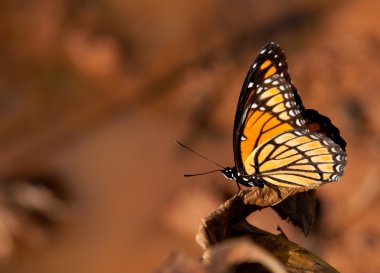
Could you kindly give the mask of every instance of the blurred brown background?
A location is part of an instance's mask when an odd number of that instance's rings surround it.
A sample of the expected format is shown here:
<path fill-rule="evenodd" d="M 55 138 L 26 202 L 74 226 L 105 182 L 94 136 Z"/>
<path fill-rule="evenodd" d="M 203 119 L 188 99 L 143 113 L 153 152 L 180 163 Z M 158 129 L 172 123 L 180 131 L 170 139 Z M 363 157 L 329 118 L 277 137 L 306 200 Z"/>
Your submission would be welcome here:
<path fill-rule="evenodd" d="M 331 118 L 347 142 L 348 164 L 344 177 L 337 183 L 330 184 L 318 191 L 321 203 L 321 218 L 315 231 L 308 238 L 282 220 L 270 210 L 264 210 L 251 219 L 251 223 L 275 233 L 275 224 L 280 224 L 290 239 L 313 251 L 342 272 L 376 272 L 380 266 L 380 200 L 379 166 L 380 152 L 380 22 L 379 18 L 380 2 L 375 0 L 353 1 L 250 0 L 234 1 L 198 1 L 46 0 L 2 0 L 0 6 L 0 171 L 2 180 L 24 173 L 53 174 L 63 179 L 62 186 L 71 197 L 62 203 L 64 213 L 49 227 L 32 222 L 14 228 L 4 209 L 0 227 L 0 272 L 30 273 L 105 272 L 152 272 L 174 251 L 180 251 L 197 258 L 202 253 L 194 239 L 200 220 L 220 204 L 237 187 L 218 174 L 188 179 L 182 177 L 183 173 L 212 170 L 214 166 L 181 149 L 173 141 L 178 139 L 224 165 L 232 165 L 232 128 L 237 100 L 247 69 L 260 47 L 270 41 L 278 42 L 287 54 L 291 75 L 306 107 L 315 109 Z"/>

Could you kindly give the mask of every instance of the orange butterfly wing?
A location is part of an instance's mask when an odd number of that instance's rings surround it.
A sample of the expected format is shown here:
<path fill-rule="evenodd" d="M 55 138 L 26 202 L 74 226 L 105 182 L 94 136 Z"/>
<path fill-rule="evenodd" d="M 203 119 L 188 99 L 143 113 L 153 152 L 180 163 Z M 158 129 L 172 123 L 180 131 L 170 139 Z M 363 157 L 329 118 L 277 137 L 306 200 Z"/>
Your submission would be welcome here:
<path fill-rule="evenodd" d="M 242 174 L 247 174 L 247 159 L 256 148 L 266 141 L 277 135 L 289 130 L 306 128 L 305 121 L 300 114 L 300 110 L 295 98 L 295 89 L 291 82 L 290 77 L 287 71 L 287 64 L 285 56 L 281 48 L 276 43 L 270 43 L 263 47 L 249 71 L 245 80 L 238 103 L 234 126 L 234 138 L 233 143 L 235 159 L 235 164 L 238 172 Z"/>

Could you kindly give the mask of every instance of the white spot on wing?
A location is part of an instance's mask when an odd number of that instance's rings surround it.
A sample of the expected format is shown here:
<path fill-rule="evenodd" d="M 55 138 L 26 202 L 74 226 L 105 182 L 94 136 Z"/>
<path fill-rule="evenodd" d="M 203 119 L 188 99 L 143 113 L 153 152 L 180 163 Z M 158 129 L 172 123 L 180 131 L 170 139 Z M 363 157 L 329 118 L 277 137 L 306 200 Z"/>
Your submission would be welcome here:
<path fill-rule="evenodd" d="M 296 119 L 296 123 L 298 126 L 302 126 L 304 124 L 299 120 L 301 119 Z"/>
<path fill-rule="evenodd" d="M 310 138 L 317 140 L 320 139 L 315 135 L 310 135 Z M 297 120 L 298 122 L 298 119 Z"/>
<path fill-rule="evenodd" d="M 254 85 L 253 84 L 251 81 L 248 85 L 248 88 L 250 88 Z"/>
<path fill-rule="evenodd" d="M 339 175 L 335 174 L 331 175 L 331 176 L 329 180 L 332 181 L 336 181 L 341 177 Z"/>
<path fill-rule="evenodd" d="M 267 84 L 272 82 L 272 80 L 273 79 L 269 78 L 263 81 L 265 82 L 263 83 Z"/>
<path fill-rule="evenodd" d="M 265 48 L 261 50 L 260 53 L 260 54 L 264 54 L 266 52 L 266 48 Z"/>
<path fill-rule="evenodd" d="M 251 106 L 251 108 L 257 108 L 258 106 L 258 104 L 257 103 L 253 103 Z"/>
<path fill-rule="evenodd" d="M 323 142 L 324 145 L 330 145 L 331 143 L 328 139 L 324 139 Z"/>

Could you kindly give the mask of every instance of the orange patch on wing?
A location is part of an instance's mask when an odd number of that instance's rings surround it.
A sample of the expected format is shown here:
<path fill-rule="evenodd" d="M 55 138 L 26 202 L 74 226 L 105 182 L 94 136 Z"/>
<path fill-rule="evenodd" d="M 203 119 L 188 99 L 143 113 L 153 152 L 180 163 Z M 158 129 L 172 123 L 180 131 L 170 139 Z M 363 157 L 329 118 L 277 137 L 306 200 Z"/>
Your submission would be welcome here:
<path fill-rule="evenodd" d="M 276 168 L 282 168 L 287 166 L 285 165 L 294 164 L 295 164 L 295 162 L 301 159 L 302 159 L 302 154 L 294 154 L 292 156 L 280 159 L 272 160 L 268 160 L 264 162 L 258 162 L 263 164 L 260 167 L 260 172 L 272 172 L 270 171 Z"/>
<path fill-rule="evenodd" d="M 286 110 L 284 103 L 282 103 L 277 105 L 271 110 L 276 113 L 280 113 Z"/>
<path fill-rule="evenodd" d="M 248 113 L 248 117 L 246 121 L 244 131 L 243 129 L 243 134 L 247 140 L 241 141 L 240 147 L 242 159 L 242 162 L 245 162 L 255 147 L 258 138 L 257 146 L 261 145 L 264 142 L 278 134 L 279 134 L 285 131 L 293 129 L 288 123 L 284 123 L 276 127 L 272 130 L 270 130 L 273 127 L 277 125 L 281 122 L 275 117 L 268 113 L 257 110 L 252 110 Z M 262 132 L 263 127 L 268 129 L 268 131 Z"/>
<path fill-rule="evenodd" d="M 251 130 L 251 127 L 255 125 L 255 124 L 261 117 L 264 113 L 265 112 L 259 111 L 250 110 L 247 115 L 247 118 L 244 127 L 244 131 L 243 133 L 246 137 L 246 131 Z"/>
<path fill-rule="evenodd" d="M 282 94 L 277 94 L 279 95 L 274 96 L 267 101 L 266 104 L 268 106 L 273 106 L 279 103 L 283 102 L 283 98 Z"/>
<path fill-rule="evenodd" d="M 321 145 L 319 141 L 315 140 L 316 141 L 313 141 L 303 144 L 298 147 L 301 151 L 307 151 L 319 148 L 321 147 Z M 325 153 L 328 153 L 328 151 L 329 150 L 325 149 Z"/>
<path fill-rule="evenodd" d="M 263 70 L 268 67 L 268 66 L 272 64 L 273 63 L 269 60 L 266 60 L 260 67 L 261 70 Z"/>
<path fill-rule="evenodd" d="M 271 130 L 270 131 L 272 135 L 273 133 L 273 136 L 277 135 L 289 130 L 292 130 L 293 128 L 292 126 L 286 123 L 282 123 L 282 124 L 275 128 Z"/>
<path fill-rule="evenodd" d="M 318 155 L 320 156 L 315 156 L 311 157 L 311 160 L 314 162 L 321 163 L 325 163 L 334 162 L 333 156 L 331 155 Z"/>
<path fill-rule="evenodd" d="M 260 96 L 260 100 L 263 100 L 267 98 L 272 97 L 275 95 L 280 93 L 279 89 L 275 87 L 271 88 L 265 91 Z"/>
<path fill-rule="evenodd" d="M 298 187 L 300 186 L 286 183 L 286 181 L 282 182 L 280 182 L 269 177 L 265 177 L 264 179 L 265 181 L 274 185 L 285 187 L 289 187 L 293 188 Z"/>
<path fill-rule="evenodd" d="M 318 167 L 322 172 L 332 173 L 334 172 L 333 165 L 334 164 L 319 164 Z"/>
<path fill-rule="evenodd" d="M 275 147 L 271 144 L 267 144 L 269 145 L 265 145 L 265 146 L 261 152 L 260 153 L 258 158 L 259 162 L 263 162 L 267 157 L 269 153 L 275 149 Z"/>
<path fill-rule="evenodd" d="M 325 154 L 329 153 L 328 149 L 324 147 L 320 147 L 322 148 L 315 149 L 308 151 L 305 152 L 306 155 L 309 156 L 324 154 Z"/>
<path fill-rule="evenodd" d="M 302 136 L 295 138 L 285 143 L 288 145 L 293 147 L 296 146 L 297 146 L 303 143 L 305 143 L 311 140 L 310 139 L 310 138 L 306 136 Z"/>
<path fill-rule="evenodd" d="M 327 181 L 329 179 L 331 175 L 332 174 L 327 173 L 323 173 L 323 180 Z"/>
<path fill-rule="evenodd" d="M 315 171 L 315 167 L 312 165 L 291 165 L 293 166 L 289 166 L 288 169 L 292 169 L 302 171 L 307 171 L 305 170 L 311 171 Z"/>
<path fill-rule="evenodd" d="M 272 177 L 281 181 L 287 182 L 294 183 L 300 186 L 309 186 L 320 183 L 319 181 L 316 181 L 312 179 L 295 175 L 293 174 L 271 174 L 270 177 Z M 278 185 L 282 182 L 275 182 L 272 184 Z M 293 187 L 289 185 L 288 185 L 288 187 Z"/>
<path fill-rule="evenodd" d="M 277 69 L 276 70 L 275 66 L 273 66 L 269 69 L 267 69 L 269 70 L 265 73 L 264 78 L 267 78 L 271 76 L 276 73 Z"/>
<path fill-rule="evenodd" d="M 272 119 L 264 126 L 263 130 L 265 133 L 265 131 L 270 129 L 274 127 L 279 125 L 280 123 L 280 121 L 278 119 L 274 118 Z"/>
<path fill-rule="evenodd" d="M 282 112 L 279 116 L 280 119 L 285 120 L 285 121 L 290 119 L 290 117 L 287 112 L 288 111 L 283 111 L 285 112 Z"/>
<path fill-rule="evenodd" d="M 288 151 L 282 153 L 275 157 L 272 158 L 277 159 L 278 159 L 278 160 L 286 158 L 299 153 L 298 152 L 298 151 L 294 149 L 291 149 L 287 150 Z M 286 146 L 283 147 L 287 148 Z"/>

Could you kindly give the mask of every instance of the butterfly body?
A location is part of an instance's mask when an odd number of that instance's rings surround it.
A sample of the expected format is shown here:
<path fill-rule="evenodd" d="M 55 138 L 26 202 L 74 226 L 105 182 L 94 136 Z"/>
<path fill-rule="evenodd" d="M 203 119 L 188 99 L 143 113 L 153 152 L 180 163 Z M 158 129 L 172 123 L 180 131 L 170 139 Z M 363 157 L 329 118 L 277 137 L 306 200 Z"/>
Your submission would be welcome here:
<path fill-rule="evenodd" d="M 263 183 L 255 173 L 251 175 L 246 176 L 242 176 L 242 174 L 238 172 L 236 167 L 226 167 L 221 171 L 224 176 L 228 179 L 230 180 L 234 180 L 238 183 L 240 184 L 248 187 L 257 186 L 261 188 L 265 185 Z"/>
<path fill-rule="evenodd" d="M 287 61 L 281 48 L 276 43 L 269 43 L 261 49 L 259 54 L 250 68 L 244 82 L 238 102 L 234 125 L 233 140 L 235 167 L 225 169 L 221 171 L 228 179 L 232 179 L 245 186 L 262 186 L 307 187 L 314 187 L 326 182 L 337 181 L 342 175 L 346 163 L 345 142 L 340 136 L 339 131 L 328 118 L 321 115 L 315 110 L 305 109 L 287 71 Z"/>

